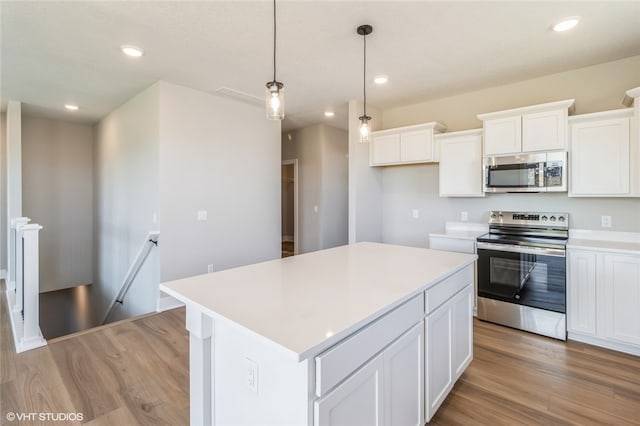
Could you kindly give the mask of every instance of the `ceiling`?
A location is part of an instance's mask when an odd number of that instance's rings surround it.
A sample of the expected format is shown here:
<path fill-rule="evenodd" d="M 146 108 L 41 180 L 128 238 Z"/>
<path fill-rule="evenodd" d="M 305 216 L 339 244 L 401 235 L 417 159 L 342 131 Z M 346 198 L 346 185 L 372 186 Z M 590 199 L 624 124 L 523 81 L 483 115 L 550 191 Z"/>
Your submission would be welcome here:
<path fill-rule="evenodd" d="M 346 128 L 348 100 L 362 98 L 362 37 L 356 34 L 356 26 L 366 23 L 373 25 L 374 31 L 367 39 L 368 80 L 367 103 L 383 109 L 509 83 L 640 54 L 640 1 L 469 1 L 278 1 L 278 80 L 285 84 L 287 116 L 282 126 L 285 130 L 320 122 Z M 24 113 L 93 123 L 159 79 L 212 93 L 220 92 L 238 94 L 246 101 L 263 105 L 264 84 L 272 78 L 272 1 L 233 1 L 156 1 L 0 2 L 1 28 L 0 96 L 4 107 L 9 99 L 22 101 Z M 582 22 L 568 33 L 554 33 L 549 27 L 563 17 L 579 15 Z M 122 55 L 118 47 L 124 44 L 138 45 L 146 51 L 143 57 L 135 60 Z M 373 85 L 372 77 L 379 74 L 390 76 L 387 85 Z M 73 113 L 63 110 L 64 103 L 76 103 L 81 109 Z M 329 108 L 337 114 L 330 121 L 321 114 Z"/>

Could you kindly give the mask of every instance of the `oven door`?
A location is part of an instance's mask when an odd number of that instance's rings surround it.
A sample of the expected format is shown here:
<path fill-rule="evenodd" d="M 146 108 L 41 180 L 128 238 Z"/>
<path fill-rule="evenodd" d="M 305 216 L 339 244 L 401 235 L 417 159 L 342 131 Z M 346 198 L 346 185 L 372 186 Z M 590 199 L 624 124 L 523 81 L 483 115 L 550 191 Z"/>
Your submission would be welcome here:
<path fill-rule="evenodd" d="M 566 299 L 566 281 L 565 277 L 566 267 L 565 250 L 557 249 L 477 242 L 478 264 L 478 296 L 482 297 L 561 313 L 565 313 Z"/>

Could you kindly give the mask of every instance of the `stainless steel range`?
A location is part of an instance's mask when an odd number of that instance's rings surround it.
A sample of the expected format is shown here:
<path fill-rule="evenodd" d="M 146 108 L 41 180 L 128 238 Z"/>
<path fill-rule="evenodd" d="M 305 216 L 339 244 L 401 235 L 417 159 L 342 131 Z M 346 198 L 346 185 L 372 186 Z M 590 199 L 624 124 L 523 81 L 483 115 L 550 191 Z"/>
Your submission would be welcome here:
<path fill-rule="evenodd" d="M 490 211 L 489 233 L 477 238 L 478 268 L 478 318 L 484 320 L 559 339 L 566 340 L 566 246 L 568 235 L 569 218 L 567 213 Z"/>

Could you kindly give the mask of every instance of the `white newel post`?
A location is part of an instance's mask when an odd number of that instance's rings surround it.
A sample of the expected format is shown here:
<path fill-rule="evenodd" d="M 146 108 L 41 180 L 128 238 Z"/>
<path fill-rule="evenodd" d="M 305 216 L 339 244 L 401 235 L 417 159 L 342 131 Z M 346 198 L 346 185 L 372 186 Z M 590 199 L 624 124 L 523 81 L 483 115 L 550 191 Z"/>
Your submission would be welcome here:
<path fill-rule="evenodd" d="M 195 306 L 187 303 L 186 312 L 186 327 L 190 334 L 190 363 L 189 367 L 190 375 L 190 425 L 195 426 L 210 426 L 214 425 L 213 406 L 213 323 L 212 318 L 204 314 Z"/>
<path fill-rule="evenodd" d="M 11 231 L 9 253 L 9 258 L 7 268 L 8 269 L 7 290 L 13 291 L 17 290 L 18 275 L 22 276 L 22 269 L 17 267 L 21 264 L 22 251 L 21 246 L 18 248 L 17 228 L 30 222 L 30 219 L 25 217 L 11 219 Z M 18 261 L 18 256 L 20 256 L 20 261 Z M 20 295 L 20 301 L 22 298 L 21 293 Z"/>
<path fill-rule="evenodd" d="M 23 335 L 21 341 L 22 346 L 25 347 L 42 344 L 44 340 L 41 334 L 39 325 L 39 232 L 43 227 L 37 224 L 25 224 L 18 227 L 18 236 L 22 235 L 24 271 L 24 276 L 22 277 L 24 284 L 24 322 Z"/>

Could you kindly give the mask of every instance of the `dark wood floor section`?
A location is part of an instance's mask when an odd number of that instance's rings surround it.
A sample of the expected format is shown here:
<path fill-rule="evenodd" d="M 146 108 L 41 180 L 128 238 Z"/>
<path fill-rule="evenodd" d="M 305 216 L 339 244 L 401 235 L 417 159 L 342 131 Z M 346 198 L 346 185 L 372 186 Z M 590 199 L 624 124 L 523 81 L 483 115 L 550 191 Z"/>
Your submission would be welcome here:
<path fill-rule="evenodd" d="M 187 425 L 189 416 L 188 335 L 184 328 L 184 308 L 100 328 L 96 331 L 57 340 L 46 347 L 15 355 L 3 299 L 0 369 L 0 423 L 5 424 L 7 412 L 82 412 L 86 425 Z M 573 342 L 565 343 L 486 323 L 475 321 L 475 358 L 431 423 L 439 425 L 512 425 L 517 424 L 560 425 L 640 425 L 640 358 Z"/>

